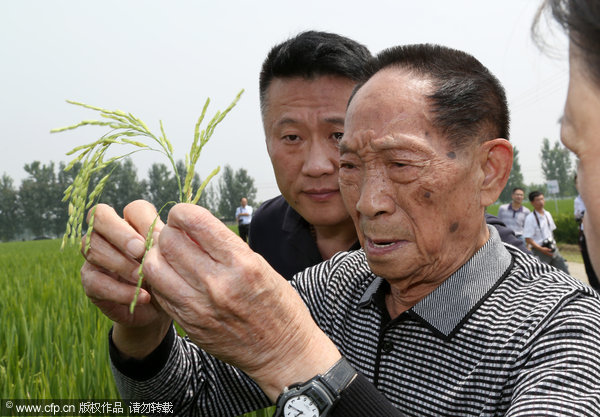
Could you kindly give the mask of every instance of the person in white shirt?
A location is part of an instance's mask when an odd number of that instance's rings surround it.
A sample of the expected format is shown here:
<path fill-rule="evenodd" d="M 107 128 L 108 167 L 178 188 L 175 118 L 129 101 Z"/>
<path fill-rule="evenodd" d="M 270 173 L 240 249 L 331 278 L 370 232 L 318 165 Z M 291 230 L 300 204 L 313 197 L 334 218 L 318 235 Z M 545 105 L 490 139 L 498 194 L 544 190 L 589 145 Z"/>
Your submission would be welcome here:
<path fill-rule="evenodd" d="M 523 232 L 523 236 L 530 247 L 534 255 L 538 257 L 542 262 L 549 264 L 569 274 L 569 271 L 566 262 L 559 252 L 552 232 L 557 228 L 550 213 L 544 210 L 545 201 L 544 196 L 540 191 L 532 191 L 529 195 L 529 199 L 535 209 L 526 217 Z"/>
<path fill-rule="evenodd" d="M 580 195 L 577 195 L 574 201 L 574 216 L 578 226 L 579 233 L 578 238 L 578 242 L 589 284 L 593 288 L 600 291 L 600 283 L 592 265 L 590 259 L 584 232 L 583 220 L 586 209 L 584 202 Z M 575 186 L 578 191 L 578 184 L 577 175 L 575 175 Z"/>
<path fill-rule="evenodd" d="M 517 187 L 513 189 L 511 197 L 513 202 L 499 206 L 498 217 L 505 225 L 513 230 L 516 236 L 524 240 L 523 235 L 523 230 L 525 222 L 525 219 L 530 212 L 530 210 L 522 204 L 525 194 L 524 189 Z"/>
<path fill-rule="evenodd" d="M 248 205 L 246 197 L 241 197 L 241 206 L 236 209 L 236 220 L 238 223 L 239 236 L 246 242 L 248 237 L 248 233 L 250 224 L 252 219 L 253 209 L 252 207 Z"/>

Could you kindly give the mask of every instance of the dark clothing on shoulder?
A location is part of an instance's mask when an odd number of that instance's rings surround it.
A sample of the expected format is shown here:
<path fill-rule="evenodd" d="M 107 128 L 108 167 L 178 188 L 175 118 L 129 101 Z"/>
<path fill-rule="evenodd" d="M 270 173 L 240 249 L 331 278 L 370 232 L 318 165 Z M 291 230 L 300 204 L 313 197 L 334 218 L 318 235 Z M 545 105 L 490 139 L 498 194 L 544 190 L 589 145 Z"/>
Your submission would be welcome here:
<path fill-rule="evenodd" d="M 309 223 L 305 220 L 286 202 L 281 195 L 263 203 L 255 212 L 250 227 L 249 244 L 251 248 L 265 258 L 274 269 L 289 281 L 298 272 L 323 261 L 314 237 L 311 232 Z M 361 248 L 358 241 L 348 250 L 355 250 Z"/>
<path fill-rule="evenodd" d="M 492 226 L 496 228 L 499 233 L 501 240 L 506 243 L 510 244 L 516 247 L 525 253 L 532 254 L 527 248 L 524 241 L 516 236 L 513 230 L 509 228 L 497 217 L 491 214 L 485 213 L 485 219 L 487 224 Z"/>

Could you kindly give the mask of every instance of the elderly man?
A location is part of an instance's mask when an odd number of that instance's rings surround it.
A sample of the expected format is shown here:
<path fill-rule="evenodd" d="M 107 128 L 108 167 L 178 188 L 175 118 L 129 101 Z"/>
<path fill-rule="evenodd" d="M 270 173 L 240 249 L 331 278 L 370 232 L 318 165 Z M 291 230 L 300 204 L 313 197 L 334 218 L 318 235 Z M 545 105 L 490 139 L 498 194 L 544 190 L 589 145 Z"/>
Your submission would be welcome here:
<path fill-rule="evenodd" d="M 508 179 L 513 153 L 507 140 L 508 116 L 503 90 L 495 78 L 475 58 L 458 51 L 430 45 L 414 45 L 384 51 L 374 62 L 372 75 L 351 97 L 340 151 L 340 189 L 363 249 L 338 255 L 294 277 L 291 286 L 205 209 L 189 205 L 174 206 L 144 267 L 151 290 L 141 301 L 138 319 L 121 325 L 111 349 L 127 363 L 114 372 L 123 397 L 173 402 L 179 415 L 233 416 L 277 402 L 277 416 L 526 415 L 599 415 L 599 387 L 600 300 L 595 292 L 570 277 L 501 242 L 495 229 L 485 225 L 484 208 L 496 200 Z M 130 206 L 133 225 L 142 234 L 153 218 L 152 207 L 140 202 Z M 188 332 L 189 339 L 178 337 L 168 322 L 171 316 Z M 120 296 L 116 290 L 109 295 L 115 302 Z"/>
<path fill-rule="evenodd" d="M 328 259 L 339 251 L 359 249 L 355 228 L 344 206 L 338 185 L 339 141 L 343 135 L 346 105 L 353 89 L 358 82 L 364 79 L 370 54 L 367 48 L 348 38 L 327 32 L 308 31 L 299 34 L 273 47 L 263 63 L 259 82 L 262 117 L 267 148 L 281 195 L 265 202 L 257 211 L 250 226 L 250 247 L 265 258 L 274 269 L 287 279 L 306 268 Z M 494 216 L 487 215 L 486 220 L 497 228 L 503 240 L 527 251 L 525 245 Z"/>

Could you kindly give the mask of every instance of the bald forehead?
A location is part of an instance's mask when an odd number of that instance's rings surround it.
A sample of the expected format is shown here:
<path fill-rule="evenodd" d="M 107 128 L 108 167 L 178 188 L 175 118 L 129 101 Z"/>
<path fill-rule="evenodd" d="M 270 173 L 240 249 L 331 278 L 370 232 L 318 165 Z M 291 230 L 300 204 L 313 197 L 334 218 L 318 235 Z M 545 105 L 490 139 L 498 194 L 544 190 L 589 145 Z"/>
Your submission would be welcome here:
<path fill-rule="evenodd" d="M 397 67 L 383 69 L 376 74 L 356 92 L 347 109 L 344 137 L 339 145 L 341 154 L 347 153 L 400 151 L 409 152 L 422 158 L 432 157 L 437 153 L 441 153 L 451 160 L 467 154 L 453 147 L 444 132 L 440 131 L 435 124 L 433 115 L 430 108 L 430 97 L 435 87 L 431 80 L 413 71 Z"/>
<path fill-rule="evenodd" d="M 430 81 L 402 68 L 387 68 L 377 73 L 357 90 L 349 104 L 347 111 L 345 129 L 347 133 L 354 131 L 367 129 L 372 130 L 375 136 L 379 136 L 393 125 L 402 125 L 408 130 L 418 130 L 429 131 L 433 129 L 429 112 L 428 96 L 433 88 Z"/>
<path fill-rule="evenodd" d="M 397 96 L 398 90 L 404 93 L 411 92 L 425 97 L 434 91 L 433 81 L 429 78 L 410 69 L 397 66 L 392 66 L 381 70 L 376 73 L 363 84 L 357 87 L 348 104 L 349 107 L 357 99 L 363 98 L 373 94 L 377 95 L 381 98 L 393 98 Z"/>

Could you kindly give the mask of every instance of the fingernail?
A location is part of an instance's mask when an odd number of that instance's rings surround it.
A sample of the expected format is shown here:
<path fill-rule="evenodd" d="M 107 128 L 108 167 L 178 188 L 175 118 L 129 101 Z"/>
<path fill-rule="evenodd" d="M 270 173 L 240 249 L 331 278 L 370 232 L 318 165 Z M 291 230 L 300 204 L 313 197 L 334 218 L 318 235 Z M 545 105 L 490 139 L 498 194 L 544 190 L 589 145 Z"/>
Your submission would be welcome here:
<path fill-rule="evenodd" d="M 151 298 L 150 294 L 146 291 L 142 289 L 141 289 L 139 298 L 138 299 L 140 303 L 144 304 L 149 303 Z"/>
<path fill-rule="evenodd" d="M 142 257 L 145 251 L 145 245 L 143 241 L 136 239 L 131 239 L 127 244 L 127 249 L 131 255 L 135 258 L 137 258 Z"/>

